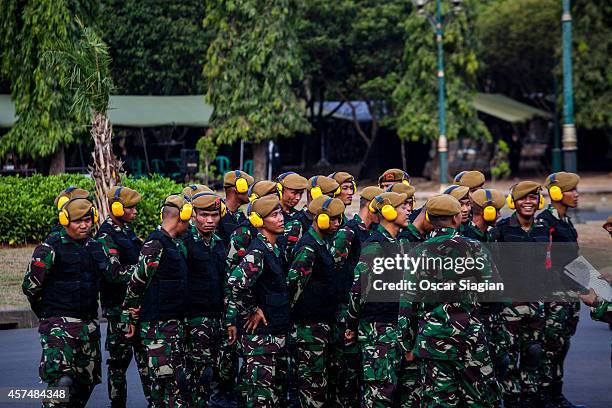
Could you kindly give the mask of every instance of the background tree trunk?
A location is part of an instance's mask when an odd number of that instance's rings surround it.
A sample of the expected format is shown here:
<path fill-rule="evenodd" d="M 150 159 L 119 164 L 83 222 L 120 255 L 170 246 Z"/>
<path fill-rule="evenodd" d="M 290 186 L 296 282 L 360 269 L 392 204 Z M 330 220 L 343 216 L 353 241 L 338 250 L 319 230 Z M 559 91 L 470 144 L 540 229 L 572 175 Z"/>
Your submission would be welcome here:
<path fill-rule="evenodd" d="M 56 151 L 52 157 L 50 164 L 49 173 L 51 175 L 55 175 L 60 174 L 65 172 L 65 147 L 64 143 L 60 143 Z"/>
<path fill-rule="evenodd" d="M 252 176 L 257 180 L 265 180 L 267 177 L 267 153 L 268 141 L 264 141 L 253 144 L 253 172 Z"/>

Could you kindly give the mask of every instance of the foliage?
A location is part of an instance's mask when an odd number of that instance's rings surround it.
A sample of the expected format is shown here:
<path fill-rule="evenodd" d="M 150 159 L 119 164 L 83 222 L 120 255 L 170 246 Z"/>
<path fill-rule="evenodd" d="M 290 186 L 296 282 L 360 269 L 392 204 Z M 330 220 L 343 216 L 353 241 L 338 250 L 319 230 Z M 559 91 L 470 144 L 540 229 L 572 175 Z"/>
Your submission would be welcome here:
<path fill-rule="evenodd" d="M 53 202 L 57 194 L 72 184 L 93 191 L 93 181 L 88 176 L 63 174 L 55 176 L 49 176 L 35 175 L 27 178 L 15 176 L 0 177 L 0 199 L 3 204 L 0 210 L 0 243 L 4 244 L 15 245 L 30 243 L 37 243 L 43 240 L 49 231 L 57 222 L 57 212 Z M 123 185 L 135 189 L 141 193 L 143 198 L 138 207 L 138 216 L 133 226 L 137 234 L 142 237 L 146 236 L 159 222 L 159 210 L 161 202 L 167 195 L 181 191 L 182 187 L 171 180 L 157 175 L 150 178 L 143 178 L 137 179 L 127 178 L 123 179 Z"/>
<path fill-rule="evenodd" d="M 298 103 L 292 87 L 301 77 L 300 56 L 294 28 L 295 22 L 294 13 L 295 5 L 293 0 L 272 0 L 265 2 L 254 0 L 245 0 L 238 2 L 231 0 L 206 1 L 205 28 L 217 33 L 207 52 L 204 74 L 207 91 L 206 100 L 215 107 L 212 119 L 212 137 L 219 143 L 232 143 L 240 139 L 258 142 L 283 136 L 291 136 L 297 132 L 309 132 L 309 126 Z"/>
<path fill-rule="evenodd" d="M 210 183 L 211 177 L 215 173 L 216 167 L 213 163 L 217 155 L 218 147 L 213 140 L 209 135 L 203 135 L 196 144 L 196 148 L 199 152 L 199 156 L 200 172 L 204 174 L 204 184 Z"/>
<path fill-rule="evenodd" d="M 508 145 L 505 141 L 500 139 L 496 142 L 495 148 L 494 155 L 490 163 L 491 177 L 492 175 L 493 180 L 502 179 L 511 175 L 511 170 L 509 164 L 508 155 L 510 150 Z"/>
<path fill-rule="evenodd" d="M 395 124 L 400 138 L 412 140 L 436 140 L 439 134 L 438 117 L 437 47 L 434 32 L 427 19 L 413 11 L 404 26 L 406 34 L 403 77 L 392 95 L 398 114 Z M 483 137 L 490 138 L 488 130 L 478 118 L 473 103 L 477 75 L 480 65 L 472 38 L 471 27 L 472 22 L 471 11 L 472 1 L 463 1 L 461 11 L 453 12 L 450 20 L 446 20 L 444 27 L 444 46 L 446 93 L 446 135 L 450 140 L 460 136 L 478 139 Z M 435 13 L 435 2 L 430 2 L 425 9 L 431 14 Z M 449 2 L 443 2 L 443 14 L 450 11 Z"/>
<path fill-rule="evenodd" d="M 13 150 L 19 156 L 37 158 L 53 154 L 60 144 L 67 144 L 75 141 L 75 132 L 82 120 L 68 109 L 71 102 L 71 92 L 59 84 L 69 74 L 59 66 L 51 70 L 43 61 L 43 54 L 61 43 L 70 43 L 77 37 L 77 31 L 74 16 L 79 15 L 86 19 L 92 12 L 90 2 L 59 0 L 44 0 L 24 2 L 16 0 L 7 0 L 2 2 L 0 17 L 0 75 L 6 77 L 11 85 L 11 95 L 15 103 L 17 121 L 10 131 L 0 139 L 0 158 Z"/>
<path fill-rule="evenodd" d="M 113 75 L 119 94 L 154 95 L 174 95 L 195 94 L 204 93 L 203 79 L 201 74 L 207 47 L 211 39 L 210 32 L 202 28 L 205 6 L 202 0 L 162 1 L 116 0 L 103 0 L 102 5 L 105 24 L 100 24 L 102 36 L 110 48 L 111 54 Z"/>

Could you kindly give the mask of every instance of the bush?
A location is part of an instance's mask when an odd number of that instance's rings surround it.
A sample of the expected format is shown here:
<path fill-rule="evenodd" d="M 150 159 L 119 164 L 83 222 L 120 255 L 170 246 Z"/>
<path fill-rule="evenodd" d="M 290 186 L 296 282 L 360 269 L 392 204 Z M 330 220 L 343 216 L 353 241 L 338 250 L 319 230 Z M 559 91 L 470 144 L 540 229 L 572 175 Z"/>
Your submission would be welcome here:
<path fill-rule="evenodd" d="M 64 175 L 48 176 L 36 175 L 29 177 L 10 176 L 0 177 L 0 244 L 17 245 L 40 242 L 45 238 L 49 231 L 57 222 L 57 211 L 54 205 L 54 200 L 58 193 L 70 185 L 75 185 L 93 192 L 93 181 L 87 175 Z M 161 202 L 167 195 L 180 192 L 183 187 L 169 179 L 154 174 L 154 177 L 137 179 L 123 178 L 123 184 L 140 192 L 143 198 L 138 207 L 138 217 L 133 226 L 137 235 L 144 238 L 159 222 L 159 210 Z"/>

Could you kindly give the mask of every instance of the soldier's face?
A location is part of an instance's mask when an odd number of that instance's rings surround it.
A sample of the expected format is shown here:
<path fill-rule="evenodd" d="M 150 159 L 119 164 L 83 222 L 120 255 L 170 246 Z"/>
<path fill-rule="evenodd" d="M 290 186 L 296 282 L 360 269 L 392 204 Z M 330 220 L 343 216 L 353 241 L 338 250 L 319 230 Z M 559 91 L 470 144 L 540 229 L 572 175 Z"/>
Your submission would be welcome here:
<path fill-rule="evenodd" d="M 302 197 L 304 190 L 295 189 L 287 188 L 283 188 L 283 195 L 282 200 L 284 205 L 290 208 L 297 206 Z"/>
<path fill-rule="evenodd" d="M 338 198 L 342 201 L 345 206 L 347 206 L 351 204 L 353 199 L 353 184 L 350 182 L 346 182 L 342 184 L 341 183 L 340 189 L 341 187 L 340 194 L 336 197 Z"/>
<path fill-rule="evenodd" d="M 331 235 L 337 232 L 341 223 L 342 215 L 339 215 L 334 217 L 330 217 L 330 227 L 326 230 L 325 231 Z"/>
<path fill-rule="evenodd" d="M 196 227 L 201 233 L 205 234 L 209 234 L 213 232 L 217 227 L 220 220 L 220 210 L 211 210 L 195 209 L 195 221 Z"/>
<path fill-rule="evenodd" d="M 124 207 L 124 215 L 122 216 L 122 220 L 127 223 L 130 223 L 134 221 L 137 215 L 137 210 L 135 206 L 131 206 L 133 207 Z"/>
<path fill-rule="evenodd" d="M 399 182 L 393 181 L 389 181 L 385 182 L 381 182 L 379 185 L 380 188 L 384 190 L 386 190 L 390 187 L 398 183 Z"/>
<path fill-rule="evenodd" d="M 403 202 L 403 204 L 396 208 L 398 215 L 394 222 L 401 227 L 407 227 L 408 225 L 408 220 L 409 208 L 407 204 Z"/>
<path fill-rule="evenodd" d="M 520 199 L 515 201 L 516 211 L 522 216 L 526 218 L 533 217 L 538 207 L 539 201 L 539 194 L 531 193 L 526 196 Z"/>
<path fill-rule="evenodd" d="M 91 229 L 93 224 L 92 216 L 87 216 L 75 221 L 71 221 L 65 228 L 67 233 L 72 239 L 77 240 L 83 240 L 87 238 L 90 234 Z"/>
<path fill-rule="evenodd" d="M 461 221 L 462 223 L 466 223 L 469 219 L 469 218 L 471 211 L 471 201 L 469 197 L 466 197 L 461 200 L 460 199 L 461 209 Z"/>
<path fill-rule="evenodd" d="M 267 216 L 263 218 L 264 224 L 263 228 L 274 234 L 279 235 L 284 232 L 284 219 L 281 208 L 279 207 L 272 212 Z"/>
<path fill-rule="evenodd" d="M 563 197 L 562 202 L 565 206 L 572 208 L 576 208 L 578 204 L 579 193 L 578 193 L 577 189 L 574 189 L 563 193 Z"/>

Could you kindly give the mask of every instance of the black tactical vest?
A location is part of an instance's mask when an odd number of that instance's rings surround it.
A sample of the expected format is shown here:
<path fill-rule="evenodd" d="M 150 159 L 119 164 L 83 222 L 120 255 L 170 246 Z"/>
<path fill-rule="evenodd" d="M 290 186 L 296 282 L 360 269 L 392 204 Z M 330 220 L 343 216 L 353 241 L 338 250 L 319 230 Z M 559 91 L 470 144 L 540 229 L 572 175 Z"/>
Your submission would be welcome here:
<path fill-rule="evenodd" d="M 205 245 L 203 242 L 196 242 L 194 238 L 193 233 L 189 232 L 184 240 L 188 253 L 188 295 L 189 303 L 187 313 L 187 317 L 205 317 L 220 318 L 223 310 L 223 286 L 225 274 L 225 247 L 222 241 L 216 241 L 214 246 Z"/>
<path fill-rule="evenodd" d="M 182 319 L 185 315 L 187 304 L 187 263 L 185 257 L 172 239 L 159 230 L 155 230 L 148 236 L 147 241 L 153 240 L 157 240 L 161 242 L 163 246 L 163 252 L 157 269 L 154 274 L 145 293 L 140 314 L 140 320 L 145 321 L 165 320 L 174 319 Z"/>
<path fill-rule="evenodd" d="M 48 237 L 46 241 L 53 249 L 55 253 L 53 269 L 45 281 L 42 292 L 41 309 L 40 317 L 70 317 L 88 320 L 98 318 L 98 297 L 104 272 L 108 267 L 108 260 L 101 245 L 95 240 L 88 238 L 82 247 L 73 242 L 63 243 L 60 236 Z"/>
<path fill-rule="evenodd" d="M 137 264 L 141 247 L 142 247 L 142 242 L 131 229 L 123 232 L 117 232 L 113 227 L 110 222 L 106 221 L 102 225 L 99 230 L 96 237 L 98 237 L 103 233 L 107 233 L 118 247 L 119 262 L 123 265 L 132 265 Z M 123 283 L 111 283 L 103 281 L 101 291 L 101 301 L 103 309 L 121 306 L 124 299 L 127 288 L 127 282 Z"/>
<path fill-rule="evenodd" d="M 335 314 L 338 303 L 338 292 L 340 283 L 338 278 L 339 274 L 335 273 L 334 262 L 333 258 L 326 246 L 318 243 L 310 233 L 306 232 L 297 243 L 294 252 L 297 253 L 303 246 L 307 245 L 314 249 L 316 258 L 312 268 L 312 272 L 308 282 L 296 303 L 294 305 L 291 312 L 292 318 L 296 323 L 332 323 L 335 319 Z"/>

